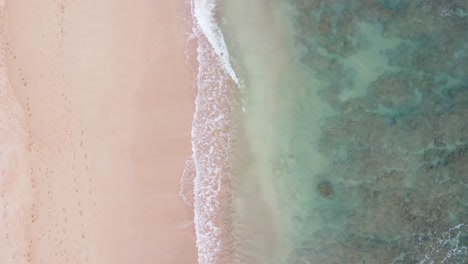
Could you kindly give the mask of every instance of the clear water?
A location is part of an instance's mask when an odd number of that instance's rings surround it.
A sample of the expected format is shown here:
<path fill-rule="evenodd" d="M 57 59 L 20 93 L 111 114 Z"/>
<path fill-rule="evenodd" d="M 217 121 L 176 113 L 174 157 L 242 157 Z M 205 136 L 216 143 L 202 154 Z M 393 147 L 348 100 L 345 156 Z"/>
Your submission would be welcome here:
<path fill-rule="evenodd" d="M 258 172 L 248 179 L 261 185 L 256 197 L 268 201 L 272 217 L 257 220 L 273 223 L 275 236 L 272 253 L 255 263 L 367 263 L 468 263 L 468 16 L 468 1 L 340 0 L 279 0 L 275 1 L 256 1 L 254 5 L 243 1 L 225 1 L 221 20 L 227 43 L 240 79 L 245 83 L 242 94 L 246 109 L 244 123 Z"/>

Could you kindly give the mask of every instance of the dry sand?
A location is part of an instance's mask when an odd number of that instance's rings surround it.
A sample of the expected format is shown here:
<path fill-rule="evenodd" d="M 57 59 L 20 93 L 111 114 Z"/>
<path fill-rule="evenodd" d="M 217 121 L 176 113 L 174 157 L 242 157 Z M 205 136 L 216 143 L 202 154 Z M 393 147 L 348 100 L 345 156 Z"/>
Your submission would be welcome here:
<path fill-rule="evenodd" d="M 2 133 L 11 136 L 7 141 L 4 137 L 0 144 L 16 142 L 11 151 L 12 156 L 2 170 L 1 192 L 0 263 L 77 263 L 120 264 L 171 263 L 184 264 L 197 263 L 192 211 L 178 198 L 179 180 L 185 161 L 190 155 L 190 133 L 193 110 L 193 99 L 190 94 L 192 75 L 184 61 L 185 37 L 181 34 L 182 0 L 82 0 L 78 1 L 62 0 L 9 0 L 1 12 L 3 67 L 7 66 L 8 74 L 1 79 L 9 81 L 0 95 L 1 111 L 17 111 L 1 120 Z M 14 133 L 4 132 L 8 124 L 12 124 Z"/>

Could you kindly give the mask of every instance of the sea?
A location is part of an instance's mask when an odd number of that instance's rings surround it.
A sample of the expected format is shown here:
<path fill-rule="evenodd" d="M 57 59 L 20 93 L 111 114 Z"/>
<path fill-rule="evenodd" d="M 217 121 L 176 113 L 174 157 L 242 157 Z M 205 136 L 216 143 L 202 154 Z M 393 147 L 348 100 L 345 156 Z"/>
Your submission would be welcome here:
<path fill-rule="evenodd" d="M 196 107 L 192 130 L 192 154 L 181 179 L 181 196 L 194 209 L 199 264 L 329 264 L 442 263 L 459 264 L 468 263 L 468 0 L 189 0 L 187 4 L 187 61 L 194 66 L 194 90 Z"/>

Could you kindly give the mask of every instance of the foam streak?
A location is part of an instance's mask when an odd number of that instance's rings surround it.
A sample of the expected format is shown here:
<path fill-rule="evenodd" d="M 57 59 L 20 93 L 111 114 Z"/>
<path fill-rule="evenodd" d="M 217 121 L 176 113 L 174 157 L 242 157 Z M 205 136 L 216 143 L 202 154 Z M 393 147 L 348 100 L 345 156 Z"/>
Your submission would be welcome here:
<path fill-rule="evenodd" d="M 230 117 L 231 107 L 229 84 L 230 80 L 237 84 L 238 79 L 229 61 L 229 56 L 222 32 L 215 20 L 214 13 L 216 6 L 216 0 L 190 0 L 191 24 L 193 33 L 188 38 L 188 42 L 194 40 L 197 44 L 197 57 L 198 67 L 195 84 L 197 93 L 195 101 L 195 110 L 192 128 L 192 160 L 186 164 L 193 168 L 186 168 L 183 178 L 185 183 L 188 177 L 187 173 L 194 170 L 193 189 L 193 195 L 186 190 L 180 194 L 188 202 L 193 198 L 195 232 L 197 237 L 198 259 L 199 264 L 214 264 L 222 262 L 225 238 L 221 226 L 223 200 L 221 199 L 224 179 L 230 175 L 227 170 L 231 125 Z"/>

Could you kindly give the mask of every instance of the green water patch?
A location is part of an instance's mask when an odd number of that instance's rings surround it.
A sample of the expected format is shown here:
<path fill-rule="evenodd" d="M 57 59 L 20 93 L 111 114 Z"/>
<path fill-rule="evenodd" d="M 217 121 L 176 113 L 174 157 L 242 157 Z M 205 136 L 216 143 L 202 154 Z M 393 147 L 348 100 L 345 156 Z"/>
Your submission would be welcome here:
<path fill-rule="evenodd" d="M 371 0 L 355 1 L 333 0 L 282 0 L 294 41 L 287 47 L 294 61 L 289 71 L 284 72 L 274 92 L 280 96 L 279 107 L 284 110 L 278 116 L 273 131 L 273 165 L 276 173 L 271 177 L 280 201 L 279 209 L 282 215 L 280 237 L 290 249 L 285 256 L 276 256 L 279 263 L 466 263 L 468 259 L 466 243 L 468 211 L 468 51 L 468 21 L 465 15 L 468 8 L 466 1 L 411 1 Z"/>
<path fill-rule="evenodd" d="M 361 97 L 367 95 L 367 88 L 373 80 L 374 82 L 376 77 L 381 75 L 384 71 L 398 70 L 398 68 L 389 65 L 387 56 L 385 55 L 385 51 L 394 48 L 401 43 L 401 39 L 387 39 L 381 36 L 382 26 L 378 24 L 362 23 L 357 26 L 362 35 L 365 43 L 365 46 L 353 55 L 343 60 L 342 63 L 345 68 L 348 72 L 352 72 L 353 81 L 351 87 L 345 90 L 343 90 L 339 96 L 340 101 L 345 101 L 351 98 Z"/>

